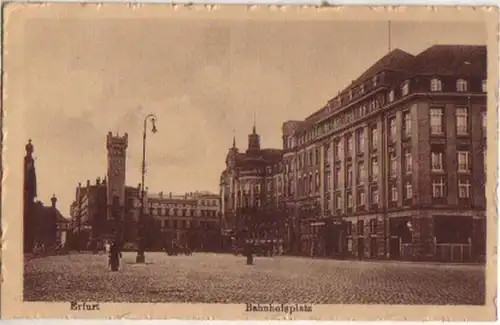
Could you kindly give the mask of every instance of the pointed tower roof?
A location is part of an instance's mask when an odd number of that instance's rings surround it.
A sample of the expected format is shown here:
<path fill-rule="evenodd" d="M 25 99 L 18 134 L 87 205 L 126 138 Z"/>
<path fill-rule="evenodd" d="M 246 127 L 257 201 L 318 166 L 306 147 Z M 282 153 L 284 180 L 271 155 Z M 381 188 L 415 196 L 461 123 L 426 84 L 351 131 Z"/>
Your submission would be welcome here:
<path fill-rule="evenodd" d="M 256 112 L 254 108 L 254 118 L 252 131 L 255 136 L 256 133 Z"/>

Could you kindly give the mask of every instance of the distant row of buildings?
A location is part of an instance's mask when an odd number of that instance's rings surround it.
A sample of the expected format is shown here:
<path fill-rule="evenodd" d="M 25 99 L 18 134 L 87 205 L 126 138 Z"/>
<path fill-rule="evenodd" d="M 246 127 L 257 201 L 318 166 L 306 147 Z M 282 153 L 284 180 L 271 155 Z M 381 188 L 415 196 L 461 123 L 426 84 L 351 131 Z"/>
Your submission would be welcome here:
<path fill-rule="evenodd" d="M 97 245 L 105 240 L 118 240 L 127 247 L 132 248 L 137 244 L 139 229 L 143 226 L 146 249 L 161 249 L 168 243 L 174 241 L 199 249 L 207 249 L 214 250 L 220 248 L 220 199 L 218 195 L 205 192 L 197 192 L 180 195 L 157 193 L 150 193 L 145 188 L 144 199 L 141 204 L 141 183 L 136 187 L 126 186 L 126 151 L 128 144 L 128 135 L 119 136 L 108 133 L 106 140 L 107 154 L 107 176 L 92 183 L 88 180 L 85 185 L 79 184 L 76 189 L 75 199 L 70 208 L 73 245 L 82 249 L 92 249 Z M 141 207 L 144 208 L 141 220 Z"/>
<path fill-rule="evenodd" d="M 400 50 L 394 50 L 374 64 L 322 108 L 302 121 L 288 121 L 283 124 L 283 149 L 261 149 L 259 136 L 254 128 L 248 139 L 248 150 L 239 152 L 234 141 L 226 157 L 226 167 L 220 178 L 221 207 L 224 227 L 229 234 L 242 234 L 247 238 L 283 241 L 287 252 L 315 256 L 463 261 L 482 258 L 485 254 L 486 231 L 485 198 L 486 166 L 486 113 L 487 109 L 486 46 L 435 45 L 415 56 Z"/>

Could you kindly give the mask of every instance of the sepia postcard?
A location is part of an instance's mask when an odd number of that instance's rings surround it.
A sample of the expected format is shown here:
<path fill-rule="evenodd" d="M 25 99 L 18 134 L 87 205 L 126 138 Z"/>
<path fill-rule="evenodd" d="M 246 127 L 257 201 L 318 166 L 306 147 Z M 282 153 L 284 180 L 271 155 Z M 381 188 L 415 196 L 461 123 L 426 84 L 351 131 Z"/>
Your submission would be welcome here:
<path fill-rule="evenodd" d="M 497 218 L 494 193 L 497 176 L 498 11 L 491 8 L 401 8 L 270 6 L 208 6 L 100 4 L 9 4 L 3 7 L 3 102 L 2 265 L 1 310 L 3 318 L 82 318 L 276 320 L 436 320 L 479 321 L 496 319 L 497 265 Z"/>

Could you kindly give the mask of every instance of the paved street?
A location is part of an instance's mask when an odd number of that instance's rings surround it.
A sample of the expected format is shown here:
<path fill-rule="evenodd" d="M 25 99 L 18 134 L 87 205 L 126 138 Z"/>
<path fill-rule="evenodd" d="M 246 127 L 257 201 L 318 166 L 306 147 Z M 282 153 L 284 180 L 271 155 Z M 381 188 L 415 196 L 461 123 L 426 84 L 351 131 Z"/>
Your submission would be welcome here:
<path fill-rule="evenodd" d="M 376 303 L 399 304 L 483 304 L 485 292 L 484 279 L 484 267 L 477 265 L 447 265 L 383 262 L 338 261 L 293 257 L 257 257 L 253 266 L 246 266 L 244 257 L 231 255 L 198 253 L 191 256 L 167 256 L 163 253 L 147 253 L 147 265 L 135 265 L 135 253 L 124 253 L 121 272 L 112 272 L 107 269 L 106 255 L 79 254 L 31 259 L 25 263 L 25 300 L 36 301 L 53 301 L 150 302 L 265 303 Z"/>

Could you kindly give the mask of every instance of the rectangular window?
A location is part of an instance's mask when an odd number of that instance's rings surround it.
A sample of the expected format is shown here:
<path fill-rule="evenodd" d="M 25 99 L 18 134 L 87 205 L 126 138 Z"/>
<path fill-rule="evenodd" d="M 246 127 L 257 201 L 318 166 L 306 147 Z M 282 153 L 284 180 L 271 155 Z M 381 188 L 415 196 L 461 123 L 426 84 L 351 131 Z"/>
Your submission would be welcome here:
<path fill-rule="evenodd" d="M 360 206 L 364 206 L 365 204 L 365 193 L 362 191 L 361 190 L 358 194 L 358 205 Z"/>
<path fill-rule="evenodd" d="M 436 198 L 443 198 L 445 195 L 445 189 L 444 178 L 440 177 L 441 178 L 435 179 L 432 182 L 432 189 L 433 197 Z"/>
<path fill-rule="evenodd" d="M 470 167 L 471 169 L 470 162 L 470 156 L 471 158 L 470 152 L 466 151 L 458 151 L 457 156 L 458 154 L 458 171 L 461 172 L 470 172 Z"/>
<path fill-rule="evenodd" d="M 411 149 L 406 149 L 405 154 L 405 173 L 408 174 L 412 173 L 412 158 Z"/>
<path fill-rule="evenodd" d="M 326 192 L 329 192 L 331 187 L 331 176 L 329 171 L 325 173 L 325 188 Z"/>
<path fill-rule="evenodd" d="M 405 199 L 411 199 L 412 197 L 412 186 L 411 181 L 410 183 L 409 181 L 405 183 Z"/>
<path fill-rule="evenodd" d="M 346 171 L 346 187 L 351 187 L 352 185 L 352 176 L 353 178 L 352 166 L 347 166 Z"/>
<path fill-rule="evenodd" d="M 431 109 L 430 110 L 430 118 L 431 134 L 436 135 L 444 134 L 443 133 L 443 110 L 440 108 L 433 108 Z"/>
<path fill-rule="evenodd" d="M 359 129 L 357 133 L 357 150 L 358 154 L 361 153 L 363 153 L 365 148 L 364 144 L 365 134 L 364 136 L 364 131 L 363 129 Z"/>
<path fill-rule="evenodd" d="M 372 180 L 377 180 L 378 178 L 379 171 L 379 167 L 377 158 L 373 158 L 372 161 L 372 167 L 371 165 L 372 173 Z"/>
<path fill-rule="evenodd" d="M 341 159 L 342 155 L 342 142 L 339 140 L 338 139 L 335 143 L 335 151 L 336 159 Z"/>
<path fill-rule="evenodd" d="M 334 184 L 336 189 L 338 189 L 338 188 L 340 184 L 341 172 L 341 168 L 339 167 L 337 167 L 335 171 L 335 175 Z"/>
<path fill-rule="evenodd" d="M 378 188 L 374 187 L 376 188 L 372 188 L 371 193 L 371 204 L 378 204 L 379 200 L 379 197 Z"/>
<path fill-rule="evenodd" d="M 359 236 L 363 236 L 364 234 L 364 221 L 362 220 L 358 220 L 357 223 L 357 235 Z"/>
<path fill-rule="evenodd" d="M 462 135 L 467 135 L 468 133 L 468 108 L 464 107 L 460 107 L 456 109 L 456 116 L 457 134 Z"/>
<path fill-rule="evenodd" d="M 325 146 L 324 151 L 326 153 L 324 158 L 325 160 L 325 165 L 328 166 L 330 165 L 332 158 L 332 154 L 333 154 L 331 146 L 328 144 L 329 145 Z"/>
<path fill-rule="evenodd" d="M 459 180 L 459 197 L 462 198 L 470 198 L 470 191 L 471 185 L 469 180 Z"/>
<path fill-rule="evenodd" d="M 390 157 L 390 176 L 394 178 L 397 174 L 397 158 L 395 153 L 392 153 Z"/>
<path fill-rule="evenodd" d="M 353 200 L 352 193 L 347 193 L 347 206 L 348 208 L 352 208 L 353 206 Z"/>
<path fill-rule="evenodd" d="M 409 112 L 405 112 L 403 116 L 403 126 L 404 138 L 410 138 L 412 130 L 411 129 L 411 113 Z"/>
<path fill-rule="evenodd" d="M 459 92 L 466 92 L 468 87 L 467 83 L 468 82 L 462 79 L 458 79 L 456 85 L 458 93 Z"/>
<path fill-rule="evenodd" d="M 376 234 L 377 232 L 377 219 L 371 219 L 370 222 L 370 233 L 372 234 Z"/>
<path fill-rule="evenodd" d="M 375 126 L 371 128 L 371 136 L 372 150 L 376 150 L 378 147 L 378 131 L 376 126 Z"/>
<path fill-rule="evenodd" d="M 396 134 L 397 130 L 396 125 L 396 118 L 394 117 L 389 119 L 389 125 L 390 129 L 389 140 L 393 142 L 396 141 Z"/>
<path fill-rule="evenodd" d="M 431 155 L 431 170 L 436 172 L 440 172 L 444 171 L 443 160 L 443 153 L 441 152 L 432 152 Z"/>
<path fill-rule="evenodd" d="M 336 201 L 335 202 L 337 211 L 338 209 L 339 211 L 342 207 L 342 200 L 341 195 L 340 193 L 336 193 L 336 198 L 335 196 Z"/>
<path fill-rule="evenodd" d="M 352 135 L 351 137 L 350 135 L 346 137 L 346 143 L 347 147 L 346 150 L 347 156 L 352 156 L 353 150 L 353 144 Z"/>
<path fill-rule="evenodd" d="M 396 202 L 398 199 L 398 194 L 397 189 L 395 184 L 394 184 L 392 185 L 391 186 L 391 200 L 392 202 Z"/>
<path fill-rule="evenodd" d="M 364 184 L 365 176 L 365 171 L 364 164 L 365 163 L 361 162 L 359 163 L 358 164 L 357 181 L 358 184 Z"/>

